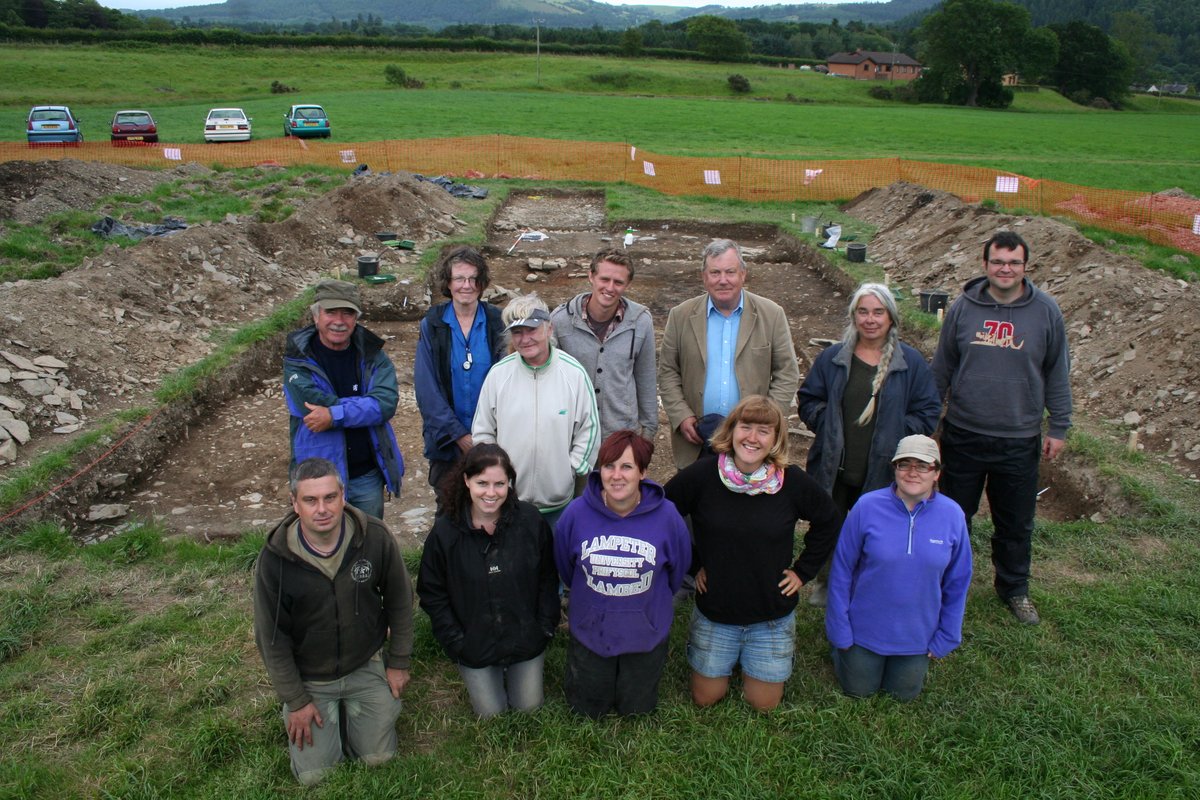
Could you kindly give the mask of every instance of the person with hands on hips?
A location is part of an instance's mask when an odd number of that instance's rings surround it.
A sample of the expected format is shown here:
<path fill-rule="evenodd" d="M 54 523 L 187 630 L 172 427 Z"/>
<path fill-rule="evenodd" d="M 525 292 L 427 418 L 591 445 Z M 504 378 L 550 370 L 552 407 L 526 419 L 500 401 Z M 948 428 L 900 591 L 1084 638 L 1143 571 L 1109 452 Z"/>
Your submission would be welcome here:
<path fill-rule="evenodd" d="M 692 698 L 697 705 L 708 706 L 726 696 L 734 667 L 741 666 L 744 697 L 754 708 L 765 711 L 776 707 L 782 699 L 784 683 L 792 672 L 795 631 L 794 618 L 798 590 L 814 576 L 836 539 L 841 517 L 831 498 L 800 467 L 788 464 L 788 432 L 785 415 L 777 402 L 759 394 L 743 398 L 722 422 L 711 440 L 716 455 L 704 457 L 677 473 L 665 486 L 666 494 L 681 514 L 691 515 L 694 536 L 693 563 L 697 598 L 688 643 Z M 800 518 L 810 522 L 800 558 L 793 558 L 795 527 Z"/>

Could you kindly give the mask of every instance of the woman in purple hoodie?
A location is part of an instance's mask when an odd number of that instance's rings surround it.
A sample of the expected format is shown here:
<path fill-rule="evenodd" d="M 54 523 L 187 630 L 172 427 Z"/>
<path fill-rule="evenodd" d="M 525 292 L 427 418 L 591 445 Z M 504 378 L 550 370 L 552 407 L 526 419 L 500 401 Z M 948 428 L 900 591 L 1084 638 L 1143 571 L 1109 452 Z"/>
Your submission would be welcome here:
<path fill-rule="evenodd" d="M 575 712 L 596 718 L 614 709 L 620 715 L 651 713 L 656 708 L 659 682 L 667 654 L 667 639 L 673 616 L 672 596 L 680 587 L 691 560 L 690 536 L 682 518 L 659 485 L 645 477 L 654 450 L 653 443 L 628 429 L 612 433 L 600 446 L 597 469 L 590 474 L 585 492 L 565 509 L 555 532 L 555 560 L 563 583 L 570 589 L 569 620 L 570 637 L 565 680 L 566 701 Z"/>

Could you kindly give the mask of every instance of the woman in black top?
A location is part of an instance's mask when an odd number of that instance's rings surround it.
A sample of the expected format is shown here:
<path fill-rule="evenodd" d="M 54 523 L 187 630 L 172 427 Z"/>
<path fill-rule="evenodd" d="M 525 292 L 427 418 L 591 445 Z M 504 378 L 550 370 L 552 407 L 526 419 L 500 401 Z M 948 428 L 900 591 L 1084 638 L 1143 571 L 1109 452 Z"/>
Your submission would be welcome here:
<path fill-rule="evenodd" d="M 430 615 L 434 636 L 461 670 L 476 715 L 487 718 L 511 708 L 529 712 L 542 705 L 544 649 L 557 628 L 560 610 L 550 528 L 535 507 L 516 498 L 514 469 L 506 452 L 495 444 L 478 444 L 470 449 L 442 483 L 441 511 L 424 545 L 417 589 L 421 607 Z"/>
<path fill-rule="evenodd" d="M 688 644 L 692 697 L 699 706 L 712 705 L 726 695 L 733 666 L 741 665 L 744 698 L 760 711 L 774 708 L 782 698 L 784 683 L 791 673 L 797 590 L 811 579 L 834 543 L 842 519 L 831 499 L 801 468 L 789 465 L 786 418 L 776 401 L 754 394 L 738 402 L 711 440 L 716 455 L 703 458 L 681 471 L 665 485 L 666 493 L 682 515 L 691 515 L 694 535 L 693 566 L 695 571 L 696 605 Z M 810 522 L 802 555 L 793 561 L 795 525 L 800 518 Z"/>

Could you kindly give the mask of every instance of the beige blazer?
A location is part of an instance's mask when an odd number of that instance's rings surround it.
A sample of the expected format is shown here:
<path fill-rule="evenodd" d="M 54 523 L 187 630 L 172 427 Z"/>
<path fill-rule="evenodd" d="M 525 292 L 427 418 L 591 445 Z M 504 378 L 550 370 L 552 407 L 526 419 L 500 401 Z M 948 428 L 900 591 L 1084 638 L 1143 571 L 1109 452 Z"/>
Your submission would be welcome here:
<path fill-rule="evenodd" d="M 703 416 L 703 392 L 706 378 L 707 308 L 708 294 L 682 302 L 669 312 L 658 358 L 658 389 L 672 432 L 672 451 L 677 468 L 681 469 L 694 462 L 699 453 L 699 447 L 687 441 L 678 430 L 681 422 L 691 416 Z M 777 303 L 746 291 L 743 298 L 743 312 L 736 345 L 734 369 L 741 397 L 757 394 L 767 395 L 776 400 L 787 413 L 795 398 L 799 383 L 799 371 L 790 329 L 785 313 Z"/>

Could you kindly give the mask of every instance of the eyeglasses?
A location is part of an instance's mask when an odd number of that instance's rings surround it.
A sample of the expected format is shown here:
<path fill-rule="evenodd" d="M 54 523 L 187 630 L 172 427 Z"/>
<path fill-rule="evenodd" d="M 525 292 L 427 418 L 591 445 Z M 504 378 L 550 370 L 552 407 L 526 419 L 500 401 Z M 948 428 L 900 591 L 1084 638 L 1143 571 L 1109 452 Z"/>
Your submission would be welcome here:
<path fill-rule="evenodd" d="M 935 464 L 912 460 L 897 461 L 893 465 L 896 471 L 915 472 L 921 474 L 926 474 L 936 470 L 937 468 Z"/>
<path fill-rule="evenodd" d="M 989 266 L 997 268 L 1006 267 L 1014 268 L 1023 266 L 1026 262 L 1023 260 L 1011 260 L 989 259 L 987 262 Z"/>
<path fill-rule="evenodd" d="M 456 285 L 475 285 L 478 280 L 477 276 L 452 276 L 450 279 L 450 283 Z"/>

